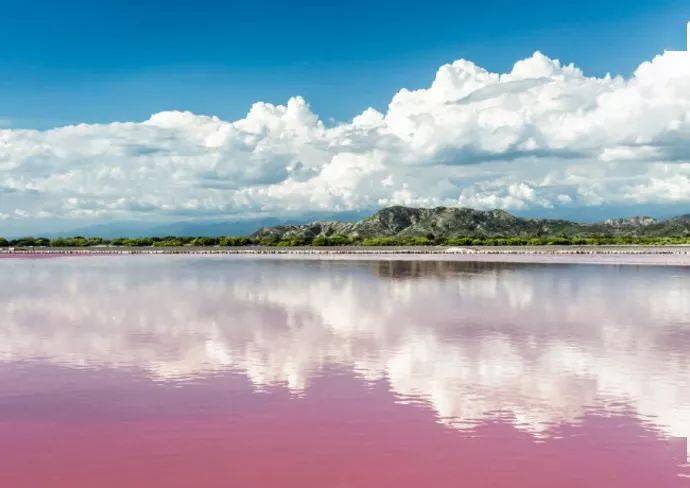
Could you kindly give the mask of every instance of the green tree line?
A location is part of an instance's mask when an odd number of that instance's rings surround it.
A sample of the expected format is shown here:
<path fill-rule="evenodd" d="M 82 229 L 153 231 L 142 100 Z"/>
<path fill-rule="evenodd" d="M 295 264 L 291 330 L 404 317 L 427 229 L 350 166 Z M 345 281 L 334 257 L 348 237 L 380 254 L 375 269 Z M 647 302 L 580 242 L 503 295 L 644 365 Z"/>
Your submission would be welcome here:
<path fill-rule="evenodd" d="M 332 235 L 313 238 L 296 238 L 282 239 L 274 237 L 255 238 L 236 236 L 208 237 L 196 237 L 174 236 L 128 238 L 124 237 L 109 239 L 98 237 L 85 237 L 81 236 L 52 238 L 40 237 L 26 237 L 15 239 L 0 238 L 0 247 L 15 247 L 20 248 L 33 247 L 82 248 L 98 246 L 137 247 L 220 247 L 265 246 L 291 247 L 300 246 L 428 246 L 432 245 L 453 246 L 502 246 L 569 245 L 669 245 L 690 244 L 690 236 L 666 237 L 613 236 L 607 235 L 573 236 L 516 237 L 460 237 L 438 238 L 433 236 L 401 237 L 377 237 L 357 239 L 342 235 Z"/>

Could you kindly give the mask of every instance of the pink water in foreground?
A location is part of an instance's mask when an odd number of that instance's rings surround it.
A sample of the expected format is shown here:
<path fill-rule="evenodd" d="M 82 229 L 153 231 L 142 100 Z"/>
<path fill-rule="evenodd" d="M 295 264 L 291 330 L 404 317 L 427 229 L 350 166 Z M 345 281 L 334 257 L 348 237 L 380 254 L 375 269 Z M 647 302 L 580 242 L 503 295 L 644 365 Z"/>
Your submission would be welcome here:
<path fill-rule="evenodd" d="M 687 439 L 690 425 L 690 271 L 681 267 L 544 265 L 482 263 L 290 261 L 227 257 L 129 257 L 11 260 L 0 263 L 4 284 L 0 301 L 0 487 L 419 487 L 690 486 Z"/>

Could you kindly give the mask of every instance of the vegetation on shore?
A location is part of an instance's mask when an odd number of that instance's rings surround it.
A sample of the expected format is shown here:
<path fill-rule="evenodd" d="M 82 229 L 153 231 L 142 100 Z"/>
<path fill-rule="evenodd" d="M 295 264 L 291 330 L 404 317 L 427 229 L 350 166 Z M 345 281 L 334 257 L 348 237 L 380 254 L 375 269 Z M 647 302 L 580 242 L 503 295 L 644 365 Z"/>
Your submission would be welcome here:
<path fill-rule="evenodd" d="M 123 247 L 217 247 L 269 246 L 286 247 L 309 246 L 429 246 L 433 245 L 446 246 L 524 246 L 559 245 L 690 245 L 690 237 L 645 237 L 594 235 L 585 237 L 569 236 L 532 237 L 463 237 L 437 238 L 431 235 L 419 237 L 379 237 L 355 239 L 342 235 L 333 235 L 328 237 L 322 236 L 313 239 L 303 238 L 279 239 L 267 237 L 262 238 L 225 236 L 221 237 L 186 237 L 174 236 L 106 239 L 98 237 L 62 237 L 50 239 L 43 237 L 27 237 L 9 240 L 0 237 L 0 248 L 14 247 L 19 248 L 34 247 L 81 248 L 107 246 Z"/>
<path fill-rule="evenodd" d="M 432 209 L 391 206 L 380 210 L 371 216 L 356 222 L 327 221 L 298 225 L 282 225 L 261 228 L 250 236 L 194 237 L 175 236 L 104 239 L 100 237 L 28 237 L 10 240 L 0 238 L 0 247 L 52 247 L 56 248 L 106 246 L 139 247 L 202 247 L 277 246 L 284 247 L 307 246 L 483 246 L 594 245 L 673 245 L 690 244 L 690 214 L 659 221 L 649 217 L 635 217 L 624 219 L 612 219 L 597 223 L 578 223 L 565 220 L 520 218 L 502 210 L 481 211 L 468 208 L 438 207 Z"/>

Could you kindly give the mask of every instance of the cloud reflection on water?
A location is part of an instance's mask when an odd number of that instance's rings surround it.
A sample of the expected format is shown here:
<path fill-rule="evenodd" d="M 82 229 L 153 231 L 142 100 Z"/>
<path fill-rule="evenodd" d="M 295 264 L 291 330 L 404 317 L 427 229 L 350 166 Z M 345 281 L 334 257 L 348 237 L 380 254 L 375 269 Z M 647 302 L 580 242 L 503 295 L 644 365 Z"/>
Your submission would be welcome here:
<path fill-rule="evenodd" d="M 688 437 L 690 431 L 690 276 L 686 269 L 667 267 L 532 265 L 443 262 L 351 262 L 254 260 L 242 258 L 130 257 L 109 259 L 78 258 L 33 262 L 19 260 L 2 263 L 5 286 L 0 293 L 0 359 L 7 362 L 38 361 L 81 367 L 137 368 L 157 381 L 179 381 L 228 370 L 243 372 L 257 389 L 282 384 L 295 394 L 303 394 L 313 380 L 333 365 L 350 368 L 367 380 L 386 380 L 400 401 L 428 402 L 444 423 L 460 428 L 500 414 L 538 436 L 557 423 L 578 421 L 589 409 L 633 408 L 640 417 L 660 426 L 668 435 Z"/>

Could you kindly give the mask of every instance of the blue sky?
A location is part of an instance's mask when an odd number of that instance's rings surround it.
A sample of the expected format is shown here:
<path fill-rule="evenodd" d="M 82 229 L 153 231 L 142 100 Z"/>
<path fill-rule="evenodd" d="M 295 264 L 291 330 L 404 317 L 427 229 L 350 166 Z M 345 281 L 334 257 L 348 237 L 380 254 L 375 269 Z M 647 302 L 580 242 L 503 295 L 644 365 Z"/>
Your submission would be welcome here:
<path fill-rule="evenodd" d="M 48 128 L 69 123 L 143 119 L 160 110 L 181 109 L 233 119 L 242 116 L 255 100 L 283 103 L 292 95 L 303 95 L 324 121 L 349 119 L 370 105 L 382 111 L 400 87 L 427 87 L 439 65 L 464 57 L 490 70 L 503 71 L 538 49 L 551 57 L 575 63 L 589 75 L 602 75 L 609 72 L 627 75 L 642 61 L 663 50 L 683 47 L 683 23 L 690 18 L 690 4 L 686 1 L 556 1 L 410 2 L 403 1 L 295 2 L 261 1 L 223 2 L 157 1 L 0 1 L 0 124 L 12 127 Z"/>
<path fill-rule="evenodd" d="M 360 216 L 387 205 L 497 207 L 522 215 L 575 218 L 585 220 L 644 214 L 663 217 L 690 212 L 690 54 L 664 51 L 685 51 L 690 5 L 687 1 L 615 1 L 351 2 L 0 1 L 0 236 L 65 231 L 106 224 L 125 232 L 193 222 L 303 221 L 320 216 Z"/>

